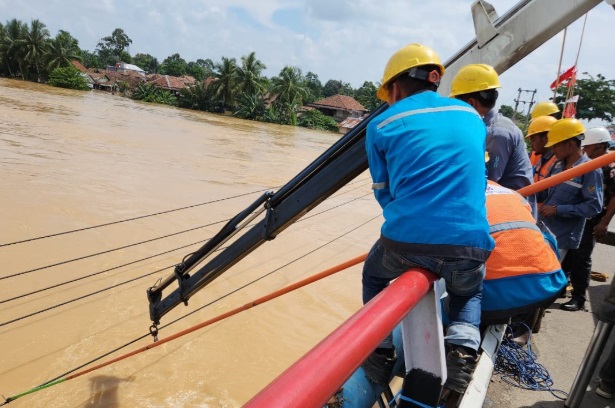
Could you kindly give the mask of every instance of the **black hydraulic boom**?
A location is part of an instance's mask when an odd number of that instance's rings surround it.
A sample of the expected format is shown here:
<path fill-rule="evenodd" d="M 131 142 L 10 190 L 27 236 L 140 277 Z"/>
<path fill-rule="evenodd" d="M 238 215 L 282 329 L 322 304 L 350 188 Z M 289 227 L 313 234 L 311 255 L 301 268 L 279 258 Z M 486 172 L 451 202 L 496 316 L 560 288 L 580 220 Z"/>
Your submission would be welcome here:
<path fill-rule="evenodd" d="M 147 290 L 150 307 L 150 317 L 154 324 L 159 324 L 160 318 L 180 303 L 186 303 L 190 297 L 219 276 L 266 241 L 274 239 L 278 234 L 364 171 L 368 166 L 365 148 L 365 136 L 368 123 L 387 108 L 388 104 L 383 104 L 275 193 L 270 192 L 263 195 L 247 208 L 230 220 L 220 231 L 198 250 L 184 259 L 181 263 L 176 266 L 173 274 Z M 208 262 L 190 275 L 190 271 L 238 232 L 239 228 L 255 218 L 264 211 L 265 217 Z M 178 281 L 178 287 L 163 298 L 162 291 L 174 281 Z"/>

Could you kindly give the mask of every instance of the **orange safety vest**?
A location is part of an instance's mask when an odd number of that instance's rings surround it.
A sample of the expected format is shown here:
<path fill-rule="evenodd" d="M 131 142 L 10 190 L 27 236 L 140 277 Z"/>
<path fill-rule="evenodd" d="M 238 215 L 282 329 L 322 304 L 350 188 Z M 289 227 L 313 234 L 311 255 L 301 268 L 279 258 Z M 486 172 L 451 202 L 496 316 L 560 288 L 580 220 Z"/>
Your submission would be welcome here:
<path fill-rule="evenodd" d="M 531 157 L 530 155 L 530 159 L 533 169 L 533 173 L 534 183 L 542 180 L 548 177 L 556 161 L 556 156 L 552 155 L 550 159 L 545 163 L 541 165 L 541 159 L 542 155 L 535 155 L 533 151 Z"/>
<path fill-rule="evenodd" d="M 486 262 L 486 274 L 483 286 L 482 313 L 484 318 L 504 318 L 531 311 L 552 302 L 566 282 L 566 277 L 556 256 L 556 251 L 549 242 L 555 245 L 555 240 L 540 229 L 532 215 L 531 208 L 525 199 L 517 193 L 489 180 L 486 192 L 487 215 L 490 226 L 490 233 L 496 244 L 495 248 Z"/>
<path fill-rule="evenodd" d="M 530 155 L 530 162 L 533 168 L 536 165 L 540 159 L 542 155 L 536 154 L 535 151 L 532 151 Z"/>

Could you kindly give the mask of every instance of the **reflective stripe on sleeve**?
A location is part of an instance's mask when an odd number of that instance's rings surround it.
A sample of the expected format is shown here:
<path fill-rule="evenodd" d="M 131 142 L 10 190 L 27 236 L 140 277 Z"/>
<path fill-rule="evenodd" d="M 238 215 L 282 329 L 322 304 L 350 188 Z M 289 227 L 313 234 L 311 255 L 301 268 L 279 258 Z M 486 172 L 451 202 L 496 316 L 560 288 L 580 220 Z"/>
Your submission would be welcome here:
<path fill-rule="evenodd" d="M 384 189 L 388 187 L 388 182 L 380 182 L 378 183 L 373 183 L 372 185 L 372 189 L 375 190 L 379 190 Z"/>
<path fill-rule="evenodd" d="M 536 224 L 530 222 L 524 221 L 514 221 L 512 222 L 507 222 L 496 224 L 489 227 L 490 234 L 497 232 L 508 230 L 525 228 L 532 229 L 536 231 L 541 232 L 539 228 Z"/>
<path fill-rule="evenodd" d="M 475 109 L 471 107 L 457 106 L 444 106 L 446 107 L 429 108 L 419 109 L 402 112 L 392 116 L 388 118 L 379 124 L 378 124 L 377 128 L 380 129 L 389 124 L 397 120 L 413 115 L 430 113 L 452 111 L 462 111 L 466 112 L 471 113 L 480 117 L 480 116 Z"/>

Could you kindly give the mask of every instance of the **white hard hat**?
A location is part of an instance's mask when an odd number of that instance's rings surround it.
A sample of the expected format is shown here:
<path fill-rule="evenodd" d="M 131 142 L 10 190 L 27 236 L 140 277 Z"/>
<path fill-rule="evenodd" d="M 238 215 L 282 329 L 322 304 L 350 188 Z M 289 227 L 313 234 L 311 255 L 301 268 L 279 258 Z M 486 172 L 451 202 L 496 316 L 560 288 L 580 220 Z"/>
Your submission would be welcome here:
<path fill-rule="evenodd" d="M 582 146 L 591 145 L 601 143 L 607 143 L 611 141 L 611 137 L 609 131 L 604 127 L 596 127 L 594 128 L 590 128 L 585 131 L 585 137 L 582 141 Z"/>

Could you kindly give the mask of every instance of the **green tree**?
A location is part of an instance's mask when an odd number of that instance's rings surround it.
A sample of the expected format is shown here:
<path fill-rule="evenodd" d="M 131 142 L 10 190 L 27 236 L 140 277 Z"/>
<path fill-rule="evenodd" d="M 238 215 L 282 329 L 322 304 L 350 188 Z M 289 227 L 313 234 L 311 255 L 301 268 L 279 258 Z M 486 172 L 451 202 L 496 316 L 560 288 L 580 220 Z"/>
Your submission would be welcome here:
<path fill-rule="evenodd" d="M 107 67 L 103 64 L 97 54 L 86 50 L 81 50 L 80 54 L 82 63 L 86 68 L 95 68 L 102 69 Z"/>
<path fill-rule="evenodd" d="M 518 123 L 522 123 L 526 122 L 526 117 L 523 113 L 514 111 L 513 107 L 506 105 L 501 105 L 499 109 L 499 112 L 504 116 L 509 118 L 515 122 Z"/>
<path fill-rule="evenodd" d="M 228 110 L 233 110 L 235 98 L 237 93 L 237 61 L 233 58 L 222 57 L 221 62 L 214 65 L 214 77 L 218 79 L 212 84 L 216 89 L 216 93 L 222 102 L 223 106 Z"/>
<path fill-rule="evenodd" d="M 578 79 L 575 86 L 575 94 L 580 96 L 576 106 L 576 118 L 589 120 L 598 119 L 608 122 L 613 122 L 615 115 L 615 80 L 607 80 L 602 74 L 598 74 L 594 77 L 586 72 L 582 74 L 590 77 L 587 79 Z M 563 106 L 566 100 L 567 88 L 564 86 L 558 88 L 555 101 L 558 105 Z"/>
<path fill-rule="evenodd" d="M 71 66 L 72 61 L 75 60 L 82 61 L 78 40 L 71 36 L 71 34 L 64 30 L 60 30 L 54 39 L 49 40 L 49 45 L 47 59 L 47 69 L 50 74 L 55 69 L 61 67 L 66 67 Z"/>
<path fill-rule="evenodd" d="M 339 94 L 339 91 L 342 87 L 342 82 L 338 80 L 328 80 L 323 87 L 322 94 L 324 98 L 338 94 Z"/>
<path fill-rule="evenodd" d="M 318 75 L 310 71 L 305 75 L 306 85 L 309 90 L 310 94 L 306 99 L 305 104 L 310 103 L 322 98 L 323 91 L 323 87 L 321 82 L 319 79 Z"/>
<path fill-rule="evenodd" d="M 221 100 L 216 93 L 216 87 L 211 84 L 207 81 L 199 81 L 195 84 L 184 88 L 179 92 L 181 96 L 178 100 L 178 105 L 185 108 L 213 112 L 224 112 L 224 107 Z"/>
<path fill-rule="evenodd" d="M 376 96 L 378 87 L 370 81 L 365 81 L 361 87 L 356 91 L 355 95 L 355 99 L 370 111 L 374 110 L 381 104 L 380 100 Z"/>
<path fill-rule="evenodd" d="M 196 64 L 203 69 L 204 73 L 204 78 L 209 78 L 214 76 L 214 64 L 212 60 L 208 58 L 206 59 L 197 59 Z"/>
<path fill-rule="evenodd" d="M 195 78 L 196 80 L 201 81 L 205 79 L 205 72 L 204 68 L 200 66 L 197 62 L 192 61 L 187 64 L 186 69 L 186 73 L 191 76 Z"/>
<path fill-rule="evenodd" d="M 88 90 L 89 88 L 85 79 L 82 75 L 81 72 L 72 66 L 67 67 L 60 67 L 53 70 L 49 75 L 48 84 L 53 86 L 72 89 L 81 90 Z"/>
<path fill-rule="evenodd" d="M 8 76 L 13 77 L 21 73 L 22 67 L 23 57 L 20 53 L 19 41 L 24 35 L 27 29 L 27 25 L 24 23 L 16 19 L 10 19 L 2 28 L 0 32 L 0 55 L 1 59 L 0 68 L 3 73 L 8 73 Z"/>
<path fill-rule="evenodd" d="M 251 94 L 245 93 L 240 94 L 237 109 L 234 113 L 234 116 L 245 119 L 256 120 L 261 120 L 266 113 L 267 112 L 266 101 L 264 97 L 261 93 L 256 92 Z"/>
<path fill-rule="evenodd" d="M 160 67 L 160 73 L 163 74 L 175 76 L 181 76 L 186 74 L 187 70 L 187 63 L 177 52 L 165 59 L 162 63 Z"/>
<path fill-rule="evenodd" d="M 124 53 L 130 45 L 132 41 L 124 31 L 122 28 L 117 28 L 113 31 L 111 36 L 103 37 L 97 46 L 96 51 L 98 54 L 102 63 L 106 66 L 113 65 L 117 62 L 123 61 L 126 62 L 131 62 L 122 59 L 122 56 L 126 57 Z"/>
<path fill-rule="evenodd" d="M 322 130 L 334 132 L 338 132 L 339 128 L 338 124 L 332 117 L 325 115 L 321 112 L 316 109 L 313 109 L 303 113 L 298 119 L 298 125 L 318 130 Z"/>
<path fill-rule="evenodd" d="M 40 72 L 48 46 L 49 32 L 44 23 L 37 19 L 33 19 L 31 22 L 29 27 L 23 32 L 23 36 L 17 41 L 17 45 L 19 48 L 19 53 L 22 57 L 24 65 L 27 65 L 28 69 L 33 69 L 36 73 L 38 82 L 41 80 Z M 25 74 L 22 69 L 22 78 L 25 78 Z"/>
<path fill-rule="evenodd" d="M 243 93 L 251 96 L 261 94 L 266 89 L 265 85 L 266 81 L 261 72 L 267 67 L 262 62 L 255 57 L 255 52 L 251 52 L 248 56 L 242 56 L 241 59 L 242 65 L 238 66 L 236 72 L 238 89 Z"/>
<path fill-rule="evenodd" d="M 156 58 L 149 54 L 138 53 L 133 57 L 134 64 L 138 66 L 144 70 L 148 73 L 157 73 L 160 68 L 160 64 Z"/>
<path fill-rule="evenodd" d="M 302 75 L 301 70 L 297 67 L 285 66 L 277 77 L 272 78 L 272 85 L 270 91 L 271 94 L 276 97 L 274 104 L 280 123 L 294 125 L 298 122 L 296 114 L 297 108 L 303 105 L 303 102 L 309 94 L 305 79 Z"/>

